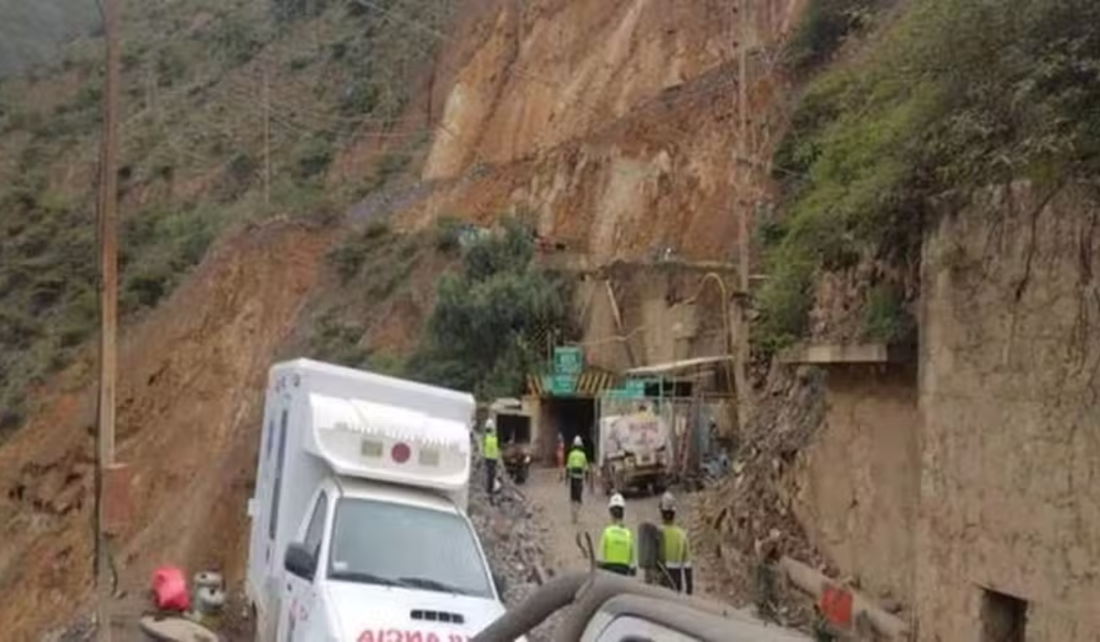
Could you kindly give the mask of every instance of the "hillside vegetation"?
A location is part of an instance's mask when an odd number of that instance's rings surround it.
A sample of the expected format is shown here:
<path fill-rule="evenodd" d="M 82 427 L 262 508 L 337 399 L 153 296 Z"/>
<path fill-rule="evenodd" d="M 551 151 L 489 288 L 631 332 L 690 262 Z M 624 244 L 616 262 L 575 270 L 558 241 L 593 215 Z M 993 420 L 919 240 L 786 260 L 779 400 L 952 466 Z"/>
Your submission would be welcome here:
<path fill-rule="evenodd" d="M 776 178 L 783 183 L 785 217 L 763 224 L 772 277 L 759 298 L 763 316 L 756 342 L 770 352 L 806 336 L 819 275 L 864 267 L 869 274 L 857 320 L 862 336 L 880 340 L 904 340 L 916 330 L 910 314 L 922 231 L 932 218 L 955 207 L 972 190 L 1026 178 L 1047 192 L 1074 180 L 1094 181 L 1100 162 L 1100 3 L 1089 0 L 1024 0 L 1008 5 L 980 0 L 931 0 L 903 4 L 901 13 L 873 12 L 876 3 L 856 0 L 818 0 L 793 45 L 794 60 L 806 70 L 832 56 L 847 35 L 879 20 L 884 24 L 859 51 L 814 77 L 803 93 L 790 131 L 775 157 Z"/>
<path fill-rule="evenodd" d="M 57 55 L 62 45 L 69 39 L 92 31 L 100 23 L 95 3 L 82 0 L 0 0 L 0 76 L 22 71 L 33 65 L 42 63 Z"/>
<path fill-rule="evenodd" d="M 394 15 L 413 16 L 423 29 L 437 29 L 446 21 L 451 3 L 420 0 L 361 3 L 354 0 L 313 1 L 191 0 L 184 2 L 125 3 L 123 59 L 123 150 L 120 164 L 122 311 L 129 318 L 157 305 L 179 284 L 225 230 L 275 216 L 288 216 L 320 225 L 335 223 L 344 206 L 383 186 L 425 151 L 430 135 L 426 94 L 434 59 L 433 39 L 390 26 Z M 0 83 L 0 299 L 0 436 L 21 424 L 26 414 L 29 390 L 69 363 L 94 335 L 97 321 L 95 238 L 95 182 L 102 103 L 102 39 L 94 34 L 71 42 L 54 61 Z M 39 4 L 7 2 L 8 9 Z"/>

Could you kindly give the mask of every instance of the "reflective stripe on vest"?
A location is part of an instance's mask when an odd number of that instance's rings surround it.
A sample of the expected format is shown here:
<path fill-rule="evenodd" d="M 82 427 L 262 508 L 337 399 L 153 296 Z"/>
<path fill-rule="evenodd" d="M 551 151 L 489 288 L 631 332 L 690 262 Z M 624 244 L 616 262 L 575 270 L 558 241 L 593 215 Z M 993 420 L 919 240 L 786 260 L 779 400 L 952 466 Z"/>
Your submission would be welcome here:
<path fill-rule="evenodd" d="M 499 459 L 500 454 L 498 438 L 495 433 L 486 433 L 484 441 L 484 457 L 487 459 Z"/>
<path fill-rule="evenodd" d="M 680 527 L 673 525 L 662 526 L 662 557 L 665 567 L 670 569 L 691 568 L 690 551 L 686 532 Z"/>
<path fill-rule="evenodd" d="M 610 525 L 604 529 L 602 537 L 601 548 L 604 562 L 610 564 L 619 564 L 633 566 L 633 538 L 630 529 L 617 525 Z"/>
<path fill-rule="evenodd" d="M 582 477 L 587 467 L 587 459 L 583 450 L 579 448 L 575 448 L 569 452 L 567 460 L 567 466 L 570 476 L 575 477 Z"/>

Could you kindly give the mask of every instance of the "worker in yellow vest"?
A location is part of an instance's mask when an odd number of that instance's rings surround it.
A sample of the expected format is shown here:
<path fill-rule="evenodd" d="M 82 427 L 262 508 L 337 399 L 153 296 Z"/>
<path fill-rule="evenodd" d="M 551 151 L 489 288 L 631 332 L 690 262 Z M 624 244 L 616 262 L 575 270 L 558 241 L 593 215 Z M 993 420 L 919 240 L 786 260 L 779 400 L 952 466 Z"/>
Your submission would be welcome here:
<path fill-rule="evenodd" d="M 588 473 L 588 461 L 583 446 L 583 439 L 579 435 L 574 438 L 571 449 L 567 456 L 565 468 L 569 486 L 572 524 L 578 523 L 579 513 L 582 504 L 585 478 Z"/>
<path fill-rule="evenodd" d="M 659 503 L 659 509 L 662 517 L 661 536 L 662 544 L 660 562 L 663 568 L 662 577 L 663 582 L 668 588 L 691 595 L 693 594 L 693 573 L 690 544 L 685 530 L 675 524 L 676 512 L 675 499 L 671 493 L 665 492 Z"/>
<path fill-rule="evenodd" d="M 632 576 L 636 575 L 636 559 L 633 532 L 623 524 L 625 512 L 625 500 L 621 494 L 616 493 L 610 498 L 609 509 L 613 522 L 605 528 L 601 537 L 599 549 L 598 564 L 601 569 L 618 574 Z"/>
<path fill-rule="evenodd" d="M 500 449 L 494 421 L 490 416 L 485 423 L 485 430 L 483 448 L 483 455 L 486 472 L 487 491 L 489 495 L 491 504 L 495 502 L 495 495 L 498 465 L 500 457 Z"/>

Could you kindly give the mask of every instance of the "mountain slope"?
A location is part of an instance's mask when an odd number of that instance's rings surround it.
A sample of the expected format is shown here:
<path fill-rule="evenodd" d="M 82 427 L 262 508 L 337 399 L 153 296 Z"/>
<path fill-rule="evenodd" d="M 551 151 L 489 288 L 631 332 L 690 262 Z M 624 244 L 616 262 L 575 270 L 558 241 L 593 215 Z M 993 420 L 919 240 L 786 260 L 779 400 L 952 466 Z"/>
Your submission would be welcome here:
<path fill-rule="evenodd" d="M 99 16 L 94 3 L 80 0 L 36 0 L 32 3 L 21 0 L 0 0 L 0 77 L 22 71 L 32 65 L 45 62 L 59 53 L 64 43 L 69 39 L 87 32 L 98 24 Z"/>

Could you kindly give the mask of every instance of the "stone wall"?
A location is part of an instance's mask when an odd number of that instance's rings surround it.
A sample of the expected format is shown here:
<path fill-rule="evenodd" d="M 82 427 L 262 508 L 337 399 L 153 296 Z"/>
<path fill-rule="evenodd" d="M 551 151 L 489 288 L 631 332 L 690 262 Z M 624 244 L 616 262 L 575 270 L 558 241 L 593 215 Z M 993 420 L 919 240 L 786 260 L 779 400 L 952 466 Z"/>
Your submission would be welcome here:
<path fill-rule="evenodd" d="M 1100 623 L 1100 391 L 1100 208 L 1072 186 L 1049 198 L 1036 187 L 1018 185 L 987 194 L 980 206 L 941 221 L 926 242 L 922 273 L 923 286 L 920 387 L 922 464 L 916 574 L 920 641 L 991 640 L 982 634 L 983 604 L 994 592 L 1027 601 L 1026 638 L 1029 642 L 1080 642 L 1097 640 Z"/>
<path fill-rule="evenodd" d="M 866 593 L 886 603 L 913 604 L 914 543 L 919 475 L 918 431 L 919 425 L 915 365 L 837 365 L 827 367 L 825 424 L 816 433 L 812 445 L 801 453 L 796 469 L 796 513 L 817 546 L 825 552 L 845 576 L 855 576 Z"/>

